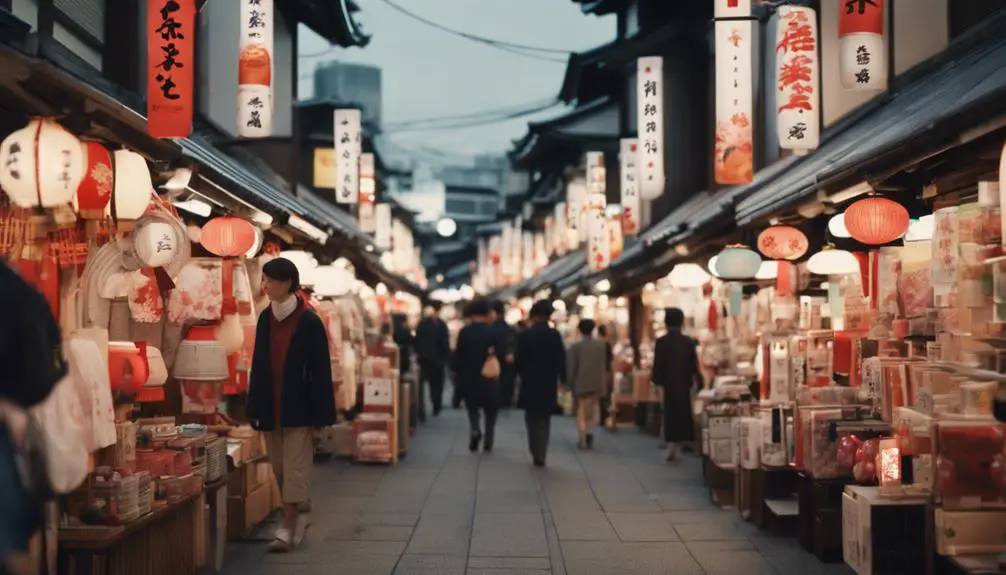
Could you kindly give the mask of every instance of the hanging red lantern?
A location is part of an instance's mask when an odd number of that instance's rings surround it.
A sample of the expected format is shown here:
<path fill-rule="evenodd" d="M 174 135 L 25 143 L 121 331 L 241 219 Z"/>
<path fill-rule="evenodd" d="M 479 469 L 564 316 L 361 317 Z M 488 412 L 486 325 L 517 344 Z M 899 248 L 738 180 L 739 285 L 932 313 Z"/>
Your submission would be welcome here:
<path fill-rule="evenodd" d="M 864 244 L 871 245 L 883 245 L 896 240 L 904 235 L 910 225 L 910 218 L 906 209 L 897 202 L 881 197 L 868 197 L 852 204 L 845 212 L 845 226 L 852 238 Z"/>
<path fill-rule="evenodd" d="M 85 170 L 83 179 L 79 185 L 74 200 L 74 208 L 83 219 L 90 220 L 102 220 L 105 216 L 105 210 L 111 198 L 114 180 L 110 152 L 98 142 L 88 141 L 84 142 Z"/>
<path fill-rule="evenodd" d="M 222 257 L 239 257 L 245 255 L 254 247 L 256 240 L 256 232 L 253 224 L 239 217 L 224 216 L 212 219 L 202 228 L 200 242 L 206 250 L 215 255 Z"/>
<path fill-rule="evenodd" d="M 791 261 L 799 259 L 806 254 L 809 244 L 807 237 L 803 232 L 793 226 L 773 226 L 763 231 L 759 236 L 757 243 L 758 249 L 765 257 L 775 260 L 786 260 Z"/>

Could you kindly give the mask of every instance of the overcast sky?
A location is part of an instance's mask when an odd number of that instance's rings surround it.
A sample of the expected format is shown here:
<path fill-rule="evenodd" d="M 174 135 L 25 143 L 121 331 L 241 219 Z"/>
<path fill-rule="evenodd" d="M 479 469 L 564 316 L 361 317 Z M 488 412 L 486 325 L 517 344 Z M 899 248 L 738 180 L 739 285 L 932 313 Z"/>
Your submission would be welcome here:
<path fill-rule="evenodd" d="M 459 115 L 503 108 L 516 108 L 557 95 L 566 66 L 563 54 L 537 54 L 541 57 L 563 59 L 562 63 L 527 58 L 449 34 L 412 19 L 379 0 L 357 0 L 363 10 L 358 17 L 373 38 L 367 48 L 333 49 L 330 55 L 300 60 L 300 92 L 303 96 L 313 94 L 313 81 L 309 78 L 317 62 L 334 59 L 380 66 L 383 71 L 383 120 L 385 124 L 423 118 Z M 615 35 L 615 19 L 583 15 L 572 0 L 392 0 L 416 14 L 450 28 L 493 39 L 540 47 L 582 51 L 613 40 Z M 461 129 L 402 133 L 393 136 L 394 141 L 408 149 L 429 148 L 459 155 L 510 150 L 512 141 L 526 133 L 527 122 L 560 114 L 561 107 L 542 114 L 483 126 Z M 326 49 L 328 43 L 301 26 L 299 53 L 313 55 Z M 436 157 L 425 150 L 419 159 Z"/>

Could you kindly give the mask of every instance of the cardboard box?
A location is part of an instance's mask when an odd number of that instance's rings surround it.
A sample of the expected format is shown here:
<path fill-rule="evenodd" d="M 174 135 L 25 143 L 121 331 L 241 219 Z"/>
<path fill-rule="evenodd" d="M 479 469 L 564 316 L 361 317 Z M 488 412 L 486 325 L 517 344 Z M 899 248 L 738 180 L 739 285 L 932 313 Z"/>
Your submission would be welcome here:
<path fill-rule="evenodd" d="M 248 464 L 238 468 L 229 476 L 228 490 L 231 496 L 245 496 L 253 492 L 256 488 L 265 483 L 273 476 L 271 463 L 267 461 L 259 461 L 257 462 Z"/>
<path fill-rule="evenodd" d="M 709 436 L 710 440 L 729 439 L 733 436 L 733 418 L 729 417 L 713 416 L 708 418 L 708 422 Z"/>
<path fill-rule="evenodd" d="M 934 514 L 936 549 L 938 554 L 946 556 L 999 554 L 1006 552 L 1006 510 L 947 511 L 942 509 L 936 509 Z"/>

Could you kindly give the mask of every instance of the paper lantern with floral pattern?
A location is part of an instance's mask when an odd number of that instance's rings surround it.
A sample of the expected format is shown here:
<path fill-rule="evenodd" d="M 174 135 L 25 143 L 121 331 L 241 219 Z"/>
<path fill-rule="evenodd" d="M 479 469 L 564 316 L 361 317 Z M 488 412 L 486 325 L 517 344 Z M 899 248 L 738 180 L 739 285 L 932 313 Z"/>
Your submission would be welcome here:
<path fill-rule="evenodd" d="M 102 220 L 105 216 L 105 210 L 112 196 L 114 180 L 112 165 L 111 154 L 102 144 L 93 141 L 83 142 L 85 167 L 83 179 L 78 187 L 73 200 L 75 210 L 83 218 L 89 220 Z"/>
<path fill-rule="evenodd" d="M 790 226 L 773 226 L 763 231 L 758 237 L 757 246 L 762 255 L 773 260 L 797 260 L 806 254 L 809 245 L 807 236 L 797 228 Z"/>
<path fill-rule="evenodd" d="M 254 225 L 246 220 L 238 217 L 228 216 L 223 216 L 209 220 L 201 232 L 201 243 L 206 250 L 215 255 L 222 257 L 239 257 L 248 253 L 254 246 L 257 239 Z"/>
<path fill-rule="evenodd" d="M 910 218 L 907 210 L 897 202 L 886 198 L 878 197 L 869 197 L 853 203 L 845 212 L 845 226 L 852 238 L 864 244 L 871 245 L 883 245 L 894 241 L 903 236 L 910 224 Z"/>

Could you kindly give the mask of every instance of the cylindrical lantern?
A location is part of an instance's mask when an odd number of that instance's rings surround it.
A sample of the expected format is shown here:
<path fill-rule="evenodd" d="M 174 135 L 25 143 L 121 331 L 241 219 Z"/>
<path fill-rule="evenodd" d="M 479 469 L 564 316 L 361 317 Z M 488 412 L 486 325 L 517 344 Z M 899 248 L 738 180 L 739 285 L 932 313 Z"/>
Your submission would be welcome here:
<path fill-rule="evenodd" d="M 224 216 L 209 220 L 202 228 L 200 241 L 205 249 L 216 256 L 225 257 L 239 257 L 247 254 L 254 246 L 256 242 L 256 232 L 253 224 L 239 217 Z"/>
<path fill-rule="evenodd" d="M 843 87 L 848 90 L 873 90 L 877 91 L 886 89 L 888 76 L 886 51 L 887 43 L 884 34 L 884 0 L 839 2 L 840 72 Z"/>
<path fill-rule="evenodd" d="M 807 268 L 811 273 L 819 275 L 848 275 L 860 272 L 860 267 L 859 262 L 854 255 L 847 251 L 835 249 L 831 246 L 827 246 L 821 251 L 815 254 L 807 261 Z"/>
<path fill-rule="evenodd" d="M 178 252 L 179 240 L 175 226 L 163 221 L 148 219 L 139 224 L 133 236 L 134 248 L 137 258 L 144 267 L 154 268 L 166 265 L 174 259 Z"/>
<path fill-rule="evenodd" d="M 639 174 L 638 161 L 638 139 L 630 138 L 620 140 L 620 199 L 623 210 L 621 222 L 624 236 L 634 236 L 640 232 L 640 201 L 638 185 Z"/>
<path fill-rule="evenodd" d="M 624 247 L 623 224 L 622 220 L 624 216 L 621 211 L 621 207 L 613 204 L 609 206 L 606 216 L 610 248 L 610 258 L 612 262 L 617 259 L 622 255 Z"/>
<path fill-rule="evenodd" d="M 744 280 L 754 278 L 761 266 L 762 261 L 760 256 L 754 251 L 743 245 L 734 245 L 726 248 L 718 254 L 716 264 L 716 271 L 719 278 L 727 280 Z"/>
<path fill-rule="evenodd" d="M 153 192 L 153 185 L 147 163 L 143 156 L 128 150 L 116 150 L 112 155 L 114 176 L 112 198 L 106 207 L 106 215 L 112 218 L 120 231 L 130 231 L 136 220 L 143 216 L 151 200 Z"/>
<path fill-rule="evenodd" d="M 894 241 L 903 236 L 909 226 L 910 218 L 906 209 L 898 203 L 890 199 L 878 197 L 868 197 L 854 203 L 845 211 L 845 225 L 852 238 L 864 244 L 871 245 L 882 245 Z"/>
<path fill-rule="evenodd" d="M 273 0 L 238 0 L 240 7 L 239 13 L 240 23 L 237 106 L 238 110 L 237 131 L 241 137 L 252 138 L 269 137 L 272 133 L 273 104 L 272 87 L 274 38 L 274 19 Z"/>
<path fill-rule="evenodd" d="M 639 142 L 639 194 L 641 199 L 652 200 L 659 198 L 663 194 L 665 184 L 664 153 L 664 122 L 663 59 L 658 56 L 647 56 L 637 59 L 637 130 Z"/>
<path fill-rule="evenodd" d="M 683 263 L 675 266 L 668 275 L 668 279 L 672 287 L 679 289 L 699 288 L 710 281 L 711 276 L 702 269 L 699 265 L 692 263 Z"/>
<path fill-rule="evenodd" d="M 728 185 L 750 183 L 753 178 L 753 124 L 752 120 L 753 100 L 752 62 L 753 54 L 752 21 L 745 19 L 751 16 L 751 0 L 715 0 L 715 20 L 714 28 L 716 67 L 716 125 L 714 149 L 715 178 L 717 183 Z"/>
<path fill-rule="evenodd" d="M 776 97 L 778 137 L 781 148 L 792 150 L 799 156 L 818 147 L 820 138 L 820 103 L 817 19 L 815 10 L 809 7 L 784 5 L 778 8 L 778 31 L 776 45 L 777 79 L 776 86 Z"/>
<path fill-rule="evenodd" d="M 91 220 L 100 220 L 104 218 L 106 208 L 111 199 L 114 180 L 111 162 L 111 155 L 107 149 L 98 142 L 88 141 L 83 144 L 85 168 L 82 180 L 73 199 L 74 210 L 84 219 Z"/>
<path fill-rule="evenodd" d="M 791 261 L 799 259 L 807 252 L 809 245 L 808 239 L 802 231 L 792 226 L 772 226 L 761 233 L 758 238 L 758 250 L 766 257 L 773 260 L 787 260 Z"/>
<path fill-rule="evenodd" d="M 23 208 L 55 208 L 70 204 L 84 176 L 84 153 L 80 142 L 75 136 L 51 119 L 38 118 L 29 122 L 27 126 L 10 134 L 0 145 L 0 188 L 7 194 L 14 205 Z"/>
<path fill-rule="evenodd" d="M 599 210 L 593 210 L 589 212 L 587 225 L 589 230 L 587 256 L 589 270 L 593 272 L 604 270 L 610 265 L 612 258 L 610 240 L 607 221 L 603 209 Z"/>

